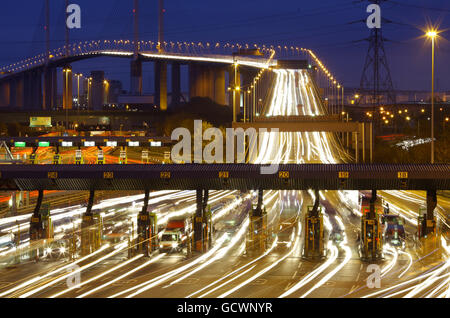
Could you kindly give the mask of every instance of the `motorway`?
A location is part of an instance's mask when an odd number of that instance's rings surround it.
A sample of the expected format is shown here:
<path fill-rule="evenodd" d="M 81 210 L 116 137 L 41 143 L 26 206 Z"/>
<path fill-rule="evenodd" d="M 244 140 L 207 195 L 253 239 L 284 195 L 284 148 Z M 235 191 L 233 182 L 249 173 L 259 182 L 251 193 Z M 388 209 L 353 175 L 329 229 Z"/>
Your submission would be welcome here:
<path fill-rule="evenodd" d="M 253 298 L 285 297 L 450 297 L 450 249 L 447 245 L 449 199 L 439 197 L 437 216 L 442 235 L 439 239 L 440 246 L 421 246 L 416 239 L 418 210 L 424 206 L 424 192 L 382 191 L 379 195 L 389 204 L 391 211 L 404 217 L 407 235 L 404 249 L 384 246 L 384 259 L 378 263 L 381 273 L 381 284 L 379 288 L 369 288 L 367 283 L 369 263 L 361 262 L 358 251 L 358 237 L 361 225 L 360 217 L 359 194 L 355 191 L 320 191 L 320 201 L 325 210 L 324 223 L 328 233 L 340 233 L 342 239 L 327 241 L 327 258 L 315 261 L 302 259 L 302 252 L 304 236 L 303 221 L 307 206 L 315 201 L 314 191 L 265 191 L 264 198 L 270 235 L 264 253 L 255 255 L 246 249 L 246 238 L 249 225 L 248 210 L 257 193 L 241 193 L 237 191 L 211 191 L 209 202 L 213 211 L 214 233 L 213 247 L 203 254 L 195 254 L 190 259 L 183 253 L 153 253 L 150 258 L 139 255 L 128 257 L 126 240 L 105 242 L 101 249 L 87 256 L 70 261 L 67 256 L 49 257 L 37 263 L 23 260 L 23 264 L 12 264 L 8 254 L 15 254 L 14 250 L 6 250 L 2 259 L 6 263 L 1 270 L 0 297 L 128 297 L 214 297 Z M 264 133 L 260 151 L 250 154 L 250 163 L 332 163 L 349 162 L 353 159 L 344 153 L 338 139 L 328 133 Z M 277 69 L 274 93 L 268 105 L 266 116 L 301 115 L 324 115 L 325 110 L 307 72 Z M 143 195 L 104 200 L 93 209 L 101 209 L 110 233 L 122 233 L 133 236 L 136 216 L 142 205 Z M 151 195 L 150 209 L 158 214 L 158 223 L 164 224 L 171 216 L 192 214 L 195 209 L 195 193 L 191 191 L 160 191 Z M 83 207 L 74 207 L 52 212 L 53 217 L 61 222 L 55 230 L 61 237 L 74 231 L 74 225 L 83 211 Z M 0 230 L 15 231 L 15 217 L 0 224 Z M 70 285 L 72 275 L 81 272 L 80 286 Z M 19 220 L 25 228 L 29 216 Z"/>

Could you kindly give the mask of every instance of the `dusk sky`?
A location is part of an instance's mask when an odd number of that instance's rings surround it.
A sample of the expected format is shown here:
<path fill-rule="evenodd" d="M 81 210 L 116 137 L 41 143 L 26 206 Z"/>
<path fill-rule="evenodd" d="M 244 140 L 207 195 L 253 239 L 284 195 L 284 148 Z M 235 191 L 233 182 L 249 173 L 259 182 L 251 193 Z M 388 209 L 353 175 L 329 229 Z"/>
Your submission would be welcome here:
<path fill-rule="evenodd" d="M 208 0 L 165 0 L 165 41 L 198 41 L 294 45 L 312 49 L 346 87 L 358 87 L 368 45 L 368 41 L 359 41 L 368 37 L 370 32 L 365 24 L 367 1 L 337 0 L 312 1 L 308 0 L 230 0 L 226 1 Z M 450 92 L 450 0 L 400 0 L 383 2 L 381 16 L 396 23 L 382 25 L 383 35 L 390 41 L 385 44 L 395 89 L 429 90 L 431 69 L 431 43 L 422 37 L 426 25 L 434 24 L 444 31 L 439 39 L 436 56 L 437 70 L 437 90 Z M 44 15 L 43 0 L 2 1 L 0 12 L 0 65 L 3 66 L 43 52 L 45 47 L 43 27 Z M 73 0 L 69 2 L 79 4 L 82 10 L 82 30 L 70 31 L 72 40 L 132 39 L 132 0 Z M 94 69 L 105 69 L 107 78 L 122 80 L 126 90 L 129 85 L 129 60 L 104 59 L 73 63 L 74 72 L 88 73 Z M 141 0 L 141 39 L 157 41 L 157 0 Z M 51 0 L 52 49 L 64 44 L 64 0 Z M 144 91 L 152 92 L 153 85 L 150 73 L 144 81 Z M 145 66 L 145 72 L 152 66 Z"/>

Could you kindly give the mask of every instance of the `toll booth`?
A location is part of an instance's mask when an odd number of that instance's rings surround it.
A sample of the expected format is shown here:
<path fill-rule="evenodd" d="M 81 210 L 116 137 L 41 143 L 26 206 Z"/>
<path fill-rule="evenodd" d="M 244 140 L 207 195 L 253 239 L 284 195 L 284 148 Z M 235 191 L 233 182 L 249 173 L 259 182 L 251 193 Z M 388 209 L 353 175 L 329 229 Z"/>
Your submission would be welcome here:
<path fill-rule="evenodd" d="M 440 260 L 441 254 L 442 253 L 440 236 L 434 218 L 432 219 L 427 218 L 427 208 L 420 208 L 419 211 L 418 221 L 418 225 L 417 238 L 418 236 L 417 246 L 421 251 L 422 255 L 430 255 L 429 258 L 437 261 Z"/>
<path fill-rule="evenodd" d="M 258 254 L 262 253 L 266 250 L 268 242 L 267 218 L 267 214 L 265 206 L 258 207 L 258 204 L 254 204 L 251 211 L 249 216 L 250 220 L 246 240 L 246 250 L 249 255 L 254 253 Z"/>
<path fill-rule="evenodd" d="M 164 158 L 162 163 L 164 164 L 168 164 L 172 163 L 171 160 L 171 152 L 167 151 L 165 151 L 164 154 Z"/>
<path fill-rule="evenodd" d="M 102 149 L 100 149 L 98 150 L 97 159 L 97 164 L 103 164 L 105 163 L 104 154 Z"/>
<path fill-rule="evenodd" d="M 33 214 L 31 218 L 30 227 L 30 239 L 31 241 L 43 239 L 52 239 L 54 236 L 53 230 L 53 226 L 50 213 L 50 204 L 43 204 L 40 208 L 37 215 Z"/>
<path fill-rule="evenodd" d="M 144 164 L 148 164 L 149 162 L 149 151 L 147 150 L 143 150 L 142 153 L 141 159 L 142 158 L 141 162 Z"/>
<path fill-rule="evenodd" d="M 157 215 L 154 213 L 149 213 L 146 211 L 144 212 L 140 212 L 137 217 L 137 239 L 136 250 L 138 253 L 142 253 L 146 256 L 148 256 L 154 251 L 158 249 L 158 238 Z"/>
<path fill-rule="evenodd" d="M 61 164 L 61 155 L 58 153 L 54 155 L 53 160 L 53 164 L 56 165 Z"/>
<path fill-rule="evenodd" d="M 193 216 L 192 223 L 194 231 L 193 236 L 193 244 L 194 250 L 199 252 L 203 252 L 207 251 L 210 246 L 212 246 L 212 224 L 211 209 L 209 205 L 208 206 L 209 191 L 207 190 L 198 189 L 196 196 L 196 204 L 197 206 L 195 215 Z"/>
<path fill-rule="evenodd" d="M 77 149 L 75 152 L 75 163 L 76 165 L 80 165 L 83 164 L 82 150 L 81 149 Z"/>
<path fill-rule="evenodd" d="M 30 154 L 29 160 L 29 164 L 33 165 L 36 164 L 36 153 L 31 153 L 33 154 Z"/>
<path fill-rule="evenodd" d="M 418 239 L 424 239 L 431 236 L 435 236 L 437 232 L 436 225 L 436 220 L 434 216 L 434 211 L 437 205 L 437 199 L 436 190 L 427 190 L 426 201 L 426 208 L 419 208 L 418 229 Z"/>
<path fill-rule="evenodd" d="M 102 232 L 103 226 L 103 222 L 102 217 L 99 211 L 94 211 L 94 212 L 87 214 L 82 215 L 81 230 L 81 255 L 84 256 L 89 254 L 95 251 L 101 247 Z"/>
<path fill-rule="evenodd" d="M 212 214 L 210 205 L 208 205 L 206 210 L 204 213 L 204 232 L 203 237 L 205 238 L 204 241 L 205 249 L 203 250 L 208 250 L 212 247 L 213 239 L 213 233 L 212 218 Z"/>
<path fill-rule="evenodd" d="M 307 206 L 307 213 L 304 220 L 305 228 L 305 239 L 304 244 L 303 253 L 302 257 L 308 259 L 320 259 L 326 257 L 325 242 L 325 238 L 323 221 L 323 217 L 322 206 Z"/>
<path fill-rule="evenodd" d="M 369 261 L 379 260 L 383 258 L 382 251 L 382 234 L 380 218 L 380 211 L 373 211 L 376 213 L 372 216 L 371 213 L 370 208 L 364 208 L 362 217 L 361 218 L 361 227 L 360 248 L 361 256 L 362 260 Z"/>
<path fill-rule="evenodd" d="M 42 193 L 40 190 L 37 206 L 31 218 L 29 231 L 30 239 L 30 243 L 34 241 L 45 240 L 49 240 L 48 243 L 50 243 L 54 236 L 53 226 L 50 213 L 50 204 L 45 204 L 41 206 L 42 199 L 41 194 Z M 38 248 L 31 250 L 31 257 L 37 260 L 43 253 L 43 247 L 38 245 Z"/>
<path fill-rule="evenodd" d="M 185 225 L 186 245 L 186 253 L 188 258 L 192 256 L 193 245 L 194 232 L 193 223 L 191 218 L 186 218 L 185 221 Z"/>
<path fill-rule="evenodd" d="M 121 148 L 119 158 L 119 164 L 127 164 L 127 154 L 126 147 L 122 147 L 124 148 Z"/>

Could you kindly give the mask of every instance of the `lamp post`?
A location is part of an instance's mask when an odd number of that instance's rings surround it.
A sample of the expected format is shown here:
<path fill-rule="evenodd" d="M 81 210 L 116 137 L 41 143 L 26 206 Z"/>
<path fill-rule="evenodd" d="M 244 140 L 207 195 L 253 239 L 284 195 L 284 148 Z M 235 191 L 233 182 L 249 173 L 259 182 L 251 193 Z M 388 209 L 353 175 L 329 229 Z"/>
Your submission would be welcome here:
<path fill-rule="evenodd" d="M 434 138 L 434 67 L 435 62 L 434 64 L 435 39 L 437 35 L 437 31 L 433 30 L 427 32 L 427 37 L 431 38 L 432 44 L 432 77 L 431 98 L 431 149 L 431 163 L 434 164 L 435 145 Z"/>
<path fill-rule="evenodd" d="M 75 75 L 77 78 L 77 98 L 78 110 L 80 106 L 80 77 L 81 77 L 84 75 L 80 73 L 76 73 Z"/>

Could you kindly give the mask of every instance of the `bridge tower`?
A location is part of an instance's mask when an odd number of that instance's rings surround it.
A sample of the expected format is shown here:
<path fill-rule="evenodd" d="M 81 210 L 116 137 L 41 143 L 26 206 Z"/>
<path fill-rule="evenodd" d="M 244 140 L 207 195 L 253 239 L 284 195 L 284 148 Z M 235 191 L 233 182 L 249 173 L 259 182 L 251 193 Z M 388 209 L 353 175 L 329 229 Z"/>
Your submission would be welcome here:
<path fill-rule="evenodd" d="M 134 55 L 130 65 L 131 68 L 130 91 L 132 95 L 142 95 L 142 90 L 143 86 L 142 81 L 142 62 L 139 57 L 140 47 L 139 38 L 139 0 L 134 0 L 133 14 L 134 34 Z"/>
<path fill-rule="evenodd" d="M 158 60 L 160 61 L 155 61 L 155 105 L 159 106 L 159 109 L 163 111 L 167 111 L 167 62 L 163 60 Z M 159 53 L 164 53 L 164 12 L 165 12 L 163 0 L 159 0 L 158 5 L 158 9 L 159 13 L 158 18 L 158 44 L 157 48 Z M 177 66 L 174 67 L 176 68 L 171 71 L 177 72 Z"/>
<path fill-rule="evenodd" d="M 63 67 L 63 109 L 67 110 L 72 109 L 73 97 L 73 74 L 71 65 L 68 64 Z M 70 43 L 69 36 L 69 28 L 66 22 L 65 25 L 65 55 L 67 58 L 70 54 L 69 43 Z M 65 0 L 65 8 L 69 7 L 69 1 Z M 66 9 L 66 21 L 68 20 L 69 14 Z"/>

